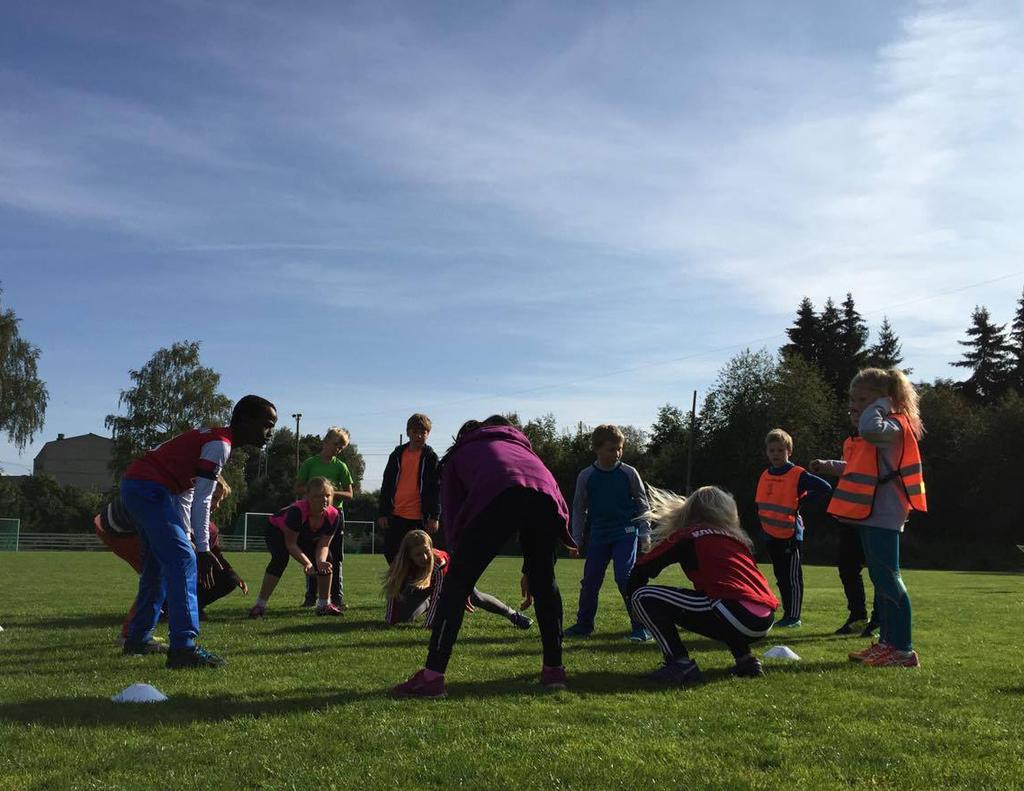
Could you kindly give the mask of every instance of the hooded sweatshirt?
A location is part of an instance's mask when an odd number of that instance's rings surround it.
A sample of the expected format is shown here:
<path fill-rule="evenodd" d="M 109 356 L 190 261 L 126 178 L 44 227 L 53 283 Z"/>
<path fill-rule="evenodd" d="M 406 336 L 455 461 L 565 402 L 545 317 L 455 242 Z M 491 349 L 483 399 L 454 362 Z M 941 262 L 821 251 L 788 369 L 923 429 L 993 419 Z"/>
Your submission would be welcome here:
<path fill-rule="evenodd" d="M 568 531 L 568 508 L 553 476 L 533 450 L 529 441 L 523 433 L 511 426 L 489 426 L 477 429 L 459 438 L 445 457 L 441 474 L 441 510 L 445 534 L 449 547 L 456 546 L 460 533 L 499 495 L 511 488 L 518 487 L 535 490 L 547 496 L 552 502 L 552 515 L 561 532 L 561 539 L 568 547 L 576 547 Z"/>

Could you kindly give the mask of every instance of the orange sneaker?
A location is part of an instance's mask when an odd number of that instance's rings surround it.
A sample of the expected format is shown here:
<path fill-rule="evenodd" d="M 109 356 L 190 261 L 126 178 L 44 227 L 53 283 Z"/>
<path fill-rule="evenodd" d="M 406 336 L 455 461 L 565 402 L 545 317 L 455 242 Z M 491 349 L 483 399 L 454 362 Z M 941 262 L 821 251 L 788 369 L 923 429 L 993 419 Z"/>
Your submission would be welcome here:
<path fill-rule="evenodd" d="M 887 653 L 891 650 L 890 646 L 882 643 L 873 643 L 868 648 L 860 651 L 852 652 L 848 654 L 850 661 L 865 663 Z"/>
<path fill-rule="evenodd" d="M 899 667 L 916 668 L 920 667 L 919 658 L 915 650 L 903 651 L 895 649 L 891 649 L 883 654 L 878 655 L 871 659 L 864 659 L 863 664 L 867 666 L 878 667 Z"/>

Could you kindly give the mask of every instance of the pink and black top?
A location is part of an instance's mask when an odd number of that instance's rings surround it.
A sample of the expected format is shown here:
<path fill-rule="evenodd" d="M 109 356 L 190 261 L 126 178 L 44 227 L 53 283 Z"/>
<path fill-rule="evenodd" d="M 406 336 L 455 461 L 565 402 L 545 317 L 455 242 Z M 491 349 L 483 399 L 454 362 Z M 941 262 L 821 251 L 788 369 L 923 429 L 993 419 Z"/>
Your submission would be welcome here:
<path fill-rule="evenodd" d="M 306 499 L 300 499 L 281 510 L 269 518 L 269 523 L 283 532 L 287 529 L 299 533 L 303 537 L 319 540 L 325 537 L 332 537 L 339 527 L 341 522 L 341 512 L 333 506 L 328 506 L 323 513 L 323 519 L 319 527 L 314 529 L 310 523 L 311 513 L 309 503 Z"/>

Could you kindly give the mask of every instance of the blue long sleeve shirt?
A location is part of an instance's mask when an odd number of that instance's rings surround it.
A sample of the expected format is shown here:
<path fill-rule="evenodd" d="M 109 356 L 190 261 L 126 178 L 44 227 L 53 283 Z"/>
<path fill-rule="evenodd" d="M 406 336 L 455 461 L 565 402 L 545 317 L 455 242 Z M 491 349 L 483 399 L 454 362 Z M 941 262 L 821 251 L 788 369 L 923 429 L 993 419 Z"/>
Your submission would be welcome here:
<path fill-rule="evenodd" d="M 578 546 L 582 540 L 585 526 L 590 523 L 592 544 L 610 543 L 628 534 L 648 535 L 650 528 L 649 522 L 636 519 L 650 509 L 643 482 L 636 469 L 629 465 L 619 462 L 610 470 L 601 469 L 595 462 L 580 472 L 577 481 L 573 503 L 571 527 L 573 537 Z"/>

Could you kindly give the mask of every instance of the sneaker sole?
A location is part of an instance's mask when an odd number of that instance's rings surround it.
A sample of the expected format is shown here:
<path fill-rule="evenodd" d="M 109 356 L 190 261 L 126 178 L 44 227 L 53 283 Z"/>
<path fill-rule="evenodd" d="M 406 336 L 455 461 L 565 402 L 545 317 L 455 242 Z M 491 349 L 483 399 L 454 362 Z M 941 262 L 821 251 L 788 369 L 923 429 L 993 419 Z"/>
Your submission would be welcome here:
<path fill-rule="evenodd" d="M 399 692 L 392 690 L 391 693 L 391 697 L 395 699 L 417 699 L 432 700 L 443 699 L 447 697 L 447 691 L 434 695 L 426 695 L 404 692 Z"/>

